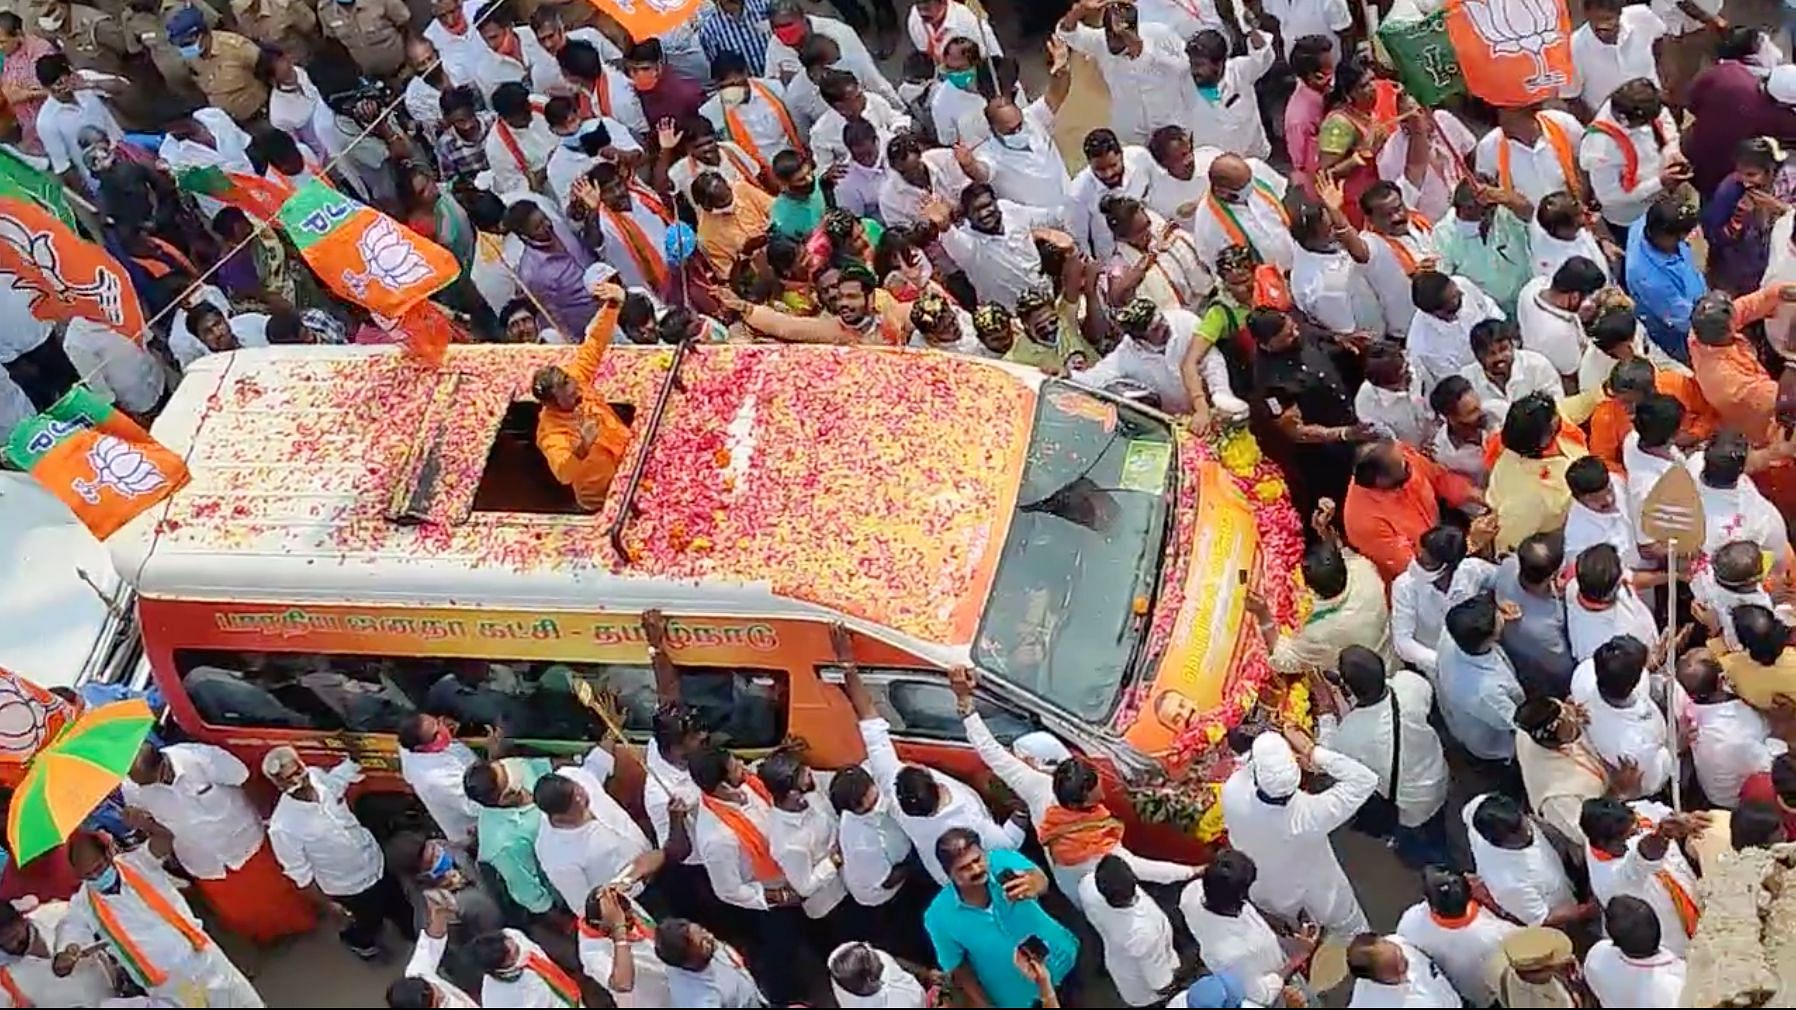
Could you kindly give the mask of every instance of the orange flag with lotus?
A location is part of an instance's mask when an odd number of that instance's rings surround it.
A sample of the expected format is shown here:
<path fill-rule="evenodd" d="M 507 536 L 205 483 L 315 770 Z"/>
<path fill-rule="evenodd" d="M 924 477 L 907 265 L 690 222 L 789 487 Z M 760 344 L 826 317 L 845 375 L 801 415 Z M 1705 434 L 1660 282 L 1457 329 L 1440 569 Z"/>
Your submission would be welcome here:
<path fill-rule="evenodd" d="M 1449 36 L 1470 92 L 1493 105 L 1507 107 L 1527 106 L 1558 97 L 1562 88 L 1572 80 L 1571 19 L 1564 0 L 1447 0 L 1445 20 Z"/>
<path fill-rule="evenodd" d="M 615 20 L 626 29 L 632 38 L 639 41 L 663 34 L 693 18 L 701 5 L 700 0 L 590 0 L 593 6 Z"/>
<path fill-rule="evenodd" d="M 390 319 L 403 318 L 412 307 L 455 280 L 462 270 L 452 253 L 382 213 L 317 182 L 308 182 L 285 201 L 278 214 L 279 222 L 314 273 L 337 295 Z"/>
<path fill-rule="evenodd" d="M 31 312 L 41 320 L 58 321 L 85 318 L 142 341 L 146 320 L 126 269 L 102 245 L 84 239 L 61 220 L 30 201 L 16 198 L 0 198 L 0 282 L 7 282 L 9 274 L 18 278 L 17 284 L 36 293 Z"/>

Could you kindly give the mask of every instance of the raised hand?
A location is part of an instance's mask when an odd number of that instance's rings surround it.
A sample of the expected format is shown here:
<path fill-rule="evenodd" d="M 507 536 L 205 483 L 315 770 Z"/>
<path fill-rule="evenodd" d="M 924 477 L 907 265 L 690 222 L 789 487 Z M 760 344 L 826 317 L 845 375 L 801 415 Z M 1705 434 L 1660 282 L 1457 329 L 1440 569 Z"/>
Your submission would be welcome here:
<path fill-rule="evenodd" d="M 671 116 L 660 120 L 657 126 L 657 139 L 661 150 L 668 151 L 676 150 L 684 139 L 683 134 L 677 127 L 675 120 Z"/>

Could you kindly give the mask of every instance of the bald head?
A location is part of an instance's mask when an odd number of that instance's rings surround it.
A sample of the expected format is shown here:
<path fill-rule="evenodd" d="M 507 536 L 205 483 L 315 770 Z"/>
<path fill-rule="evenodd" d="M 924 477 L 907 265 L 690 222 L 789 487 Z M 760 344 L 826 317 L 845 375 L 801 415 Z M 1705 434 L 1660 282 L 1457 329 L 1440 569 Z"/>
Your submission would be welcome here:
<path fill-rule="evenodd" d="M 1227 202 L 1241 202 L 1253 181 L 1253 172 L 1246 160 L 1237 154 L 1225 153 L 1216 157 L 1209 168 L 1209 179 L 1218 199 Z"/>
<path fill-rule="evenodd" d="M 985 107 L 985 114 L 988 124 L 996 135 L 1005 136 L 1017 133 L 1022 127 L 1023 119 L 1021 111 L 1009 97 L 999 96 L 988 100 Z"/>

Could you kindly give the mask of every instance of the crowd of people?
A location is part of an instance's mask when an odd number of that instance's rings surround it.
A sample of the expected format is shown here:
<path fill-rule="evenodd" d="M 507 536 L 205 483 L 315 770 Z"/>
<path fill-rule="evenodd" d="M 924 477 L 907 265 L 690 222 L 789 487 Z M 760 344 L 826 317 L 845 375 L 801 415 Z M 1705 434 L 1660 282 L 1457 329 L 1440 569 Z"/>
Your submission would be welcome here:
<path fill-rule="evenodd" d="M 609 791 L 621 751 L 611 738 L 574 763 L 510 754 L 498 733 L 480 756 L 455 737 L 458 685 L 399 729 L 399 770 L 428 815 L 377 840 L 345 801 L 359 768 L 313 768 L 282 747 L 257 768 L 280 799 L 264 818 L 248 766 L 206 744 L 147 744 L 124 789 L 122 821 L 68 841 L 64 884 L 0 909 L 0 990 L 13 1006 L 263 1004 L 200 921 L 261 944 L 333 921 L 355 955 L 382 958 L 393 924 L 414 951 L 385 998 L 394 1006 L 842 1006 L 1078 1006 L 1101 974 L 1127 1006 L 1306 1006 L 1324 957 L 1343 956 L 1352 1006 L 1676 1007 L 1699 921 L 1701 849 L 1774 845 L 1796 830 L 1796 658 L 1787 512 L 1796 507 L 1795 165 L 1796 71 L 1765 31 L 1726 22 L 1716 0 L 1581 0 L 1574 81 L 1538 108 L 1422 108 L 1368 52 L 1354 13 L 1337 0 L 1075 0 L 1051 31 L 1040 92 L 982 15 L 957 0 L 838 0 L 839 21 L 785 0 L 707 0 L 688 24 L 639 40 L 589 4 L 436 1 L 421 27 L 401 0 L 102 0 L 35 0 L 27 13 L 0 12 L 0 90 L 16 121 L 8 150 L 57 177 L 126 269 L 154 332 L 144 342 L 91 322 L 40 322 L 23 290 L 0 289 L 0 434 L 81 382 L 148 421 L 195 360 L 248 346 L 402 342 L 392 323 L 329 294 L 281 230 L 180 181 L 193 168 L 340 189 L 452 252 L 460 275 L 435 296 L 467 341 L 582 344 L 571 364 L 538 372 L 539 448 L 583 509 L 601 508 L 631 432 L 588 387 L 607 344 L 751 341 L 911 347 L 1037 368 L 1159 408 L 1202 433 L 1245 425 L 1283 472 L 1306 529 L 1303 622 L 1281 627 L 1251 592 L 1245 608 L 1280 676 L 1311 691 L 1318 724 L 1231 732 L 1237 762 L 1219 794 L 1227 839 L 1201 868 L 1132 852 L 1094 765 L 1045 732 L 1001 744 L 977 713 L 973 671 L 951 674 L 967 740 L 1022 809 L 1000 819 L 966 782 L 899 759 L 841 631 L 837 647 L 868 758 L 830 774 L 784 748 L 750 766 L 712 743 L 684 709 L 655 614 L 644 619 L 662 698 L 644 760 L 647 830 Z M 1375 931 L 1330 836 L 1347 827 L 1382 839 L 1417 876 L 1424 900 Z M 1081 59 L 1108 90 L 1108 113 L 1066 158 L 1057 124 Z M 1688 544 L 1661 543 L 1643 517 L 1662 486 L 1694 487 L 1704 530 Z"/>

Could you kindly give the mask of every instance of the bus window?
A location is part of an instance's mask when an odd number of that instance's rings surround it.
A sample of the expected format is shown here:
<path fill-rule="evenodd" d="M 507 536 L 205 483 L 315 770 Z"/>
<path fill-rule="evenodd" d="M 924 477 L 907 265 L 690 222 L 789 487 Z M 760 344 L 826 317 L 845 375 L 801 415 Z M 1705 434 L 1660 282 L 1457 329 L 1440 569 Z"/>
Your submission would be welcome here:
<path fill-rule="evenodd" d="M 639 665 L 327 654 L 176 650 L 175 661 L 187 692 L 203 720 L 211 725 L 373 733 L 393 733 L 405 716 L 418 709 L 457 718 L 468 735 L 497 723 L 514 739 L 591 740 L 596 718 L 574 699 L 573 683 L 584 680 L 615 699 L 625 735 L 642 740 L 648 735 L 657 703 L 652 667 Z M 787 681 L 784 671 L 681 666 L 682 700 L 722 744 L 735 748 L 767 748 L 783 742 L 787 727 Z"/>
<path fill-rule="evenodd" d="M 896 737 L 962 743 L 967 742 L 962 719 L 958 713 L 952 692 L 940 676 L 923 671 L 892 668 L 865 668 L 863 677 L 875 704 Z M 1028 716 L 982 695 L 975 698 L 975 708 L 995 737 L 1007 746 L 1020 736 L 1041 728 Z M 840 668 L 820 667 L 819 675 L 831 679 L 839 678 Z"/>

